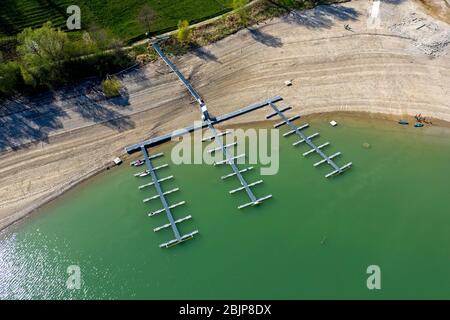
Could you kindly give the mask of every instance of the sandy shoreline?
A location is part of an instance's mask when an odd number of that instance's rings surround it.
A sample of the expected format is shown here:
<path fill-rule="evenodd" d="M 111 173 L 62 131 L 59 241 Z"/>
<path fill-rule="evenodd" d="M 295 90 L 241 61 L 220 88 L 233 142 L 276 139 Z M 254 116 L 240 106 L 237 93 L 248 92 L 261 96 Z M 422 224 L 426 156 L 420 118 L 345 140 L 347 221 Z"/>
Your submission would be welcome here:
<path fill-rule="evenodd" d="M 87 182 L 98 175 L 114 167 L 111 163 L 101 168 L 98 168 L 75 180 L 63 186 L 58 190 L 50 194 L 46 197 L 34 203 L 35 204 L 9 216 L 10 217 L 9 222 L 3 224 L 0 220 L 0 231 L 18 222 L 36 212 L 48 203 L 50 203 L 68 191 L 81 184 Z M 379 113 L 359 112 L 348 111 L 344 112 L 332 111 L 333 112 L 321 113 L 314 113 L 306 114 L 303 116 L 323 117 L 334 118 L 334 114 L 338 116 L 342 114 L 362 121 L 370 119 L 387 120 L 395 122 L 399 119 L 396 115 Z M 233 128 L 246 127 L 254 125 L 258 127 L 261 126 L 267 126 L 268 123 L 277 121 L 268 121 L 254 120 L 256 121 L 244 122 L 231 122 L 228 124 L 222 124 L 216 127 L 223 129 L 226 128 Z M 139 158 L 139 154 L 129 155 L 124 152 L 120 157 L 123 161 L 122 165 L 126 165 L 130 162 Z M 434 127 L 439 127 L 450 128 L 450 122 L 445 121 L 438 119 L 429 118 L 428 120 L 432 121 Z"/>
<path fill-rule="evenodd" d="M 355 112 L 372 117 L 395 119 L 420 113 L 435 120 L 435 125 L 450 126 L 450 58 L 448 46 L 441 46 L 414 40 L 417 21 L 439 27 L 433 31 L 437 37 L 444 37 L 450 29 L 448 25 L 429 16 L 418 6 L 408 0 L 397 5 L 382 3 L 381 24 L 377 29 L 368 28 L 367 19 L 371 6 L 365 1 L 355 1 L 338 7 L 339 13 L 315 9 L 296 17 L 276 19 L 251 30 L 244 30 L 204 49 L 202 54 L 189 54 L 180 58 L 176 62 L 204 97 L 209 109 L 216 115 L 225 113 L 275 95 L 282 95 L 286 104 L 293 105 L 293 112 L 303 115 L 328 112 Z M 116 156 L 124 156 L 124 146 L 186 126 L 199 119 L 197 107 L 163 65 L 156 63 L 122 77 L 122 81 L 129 90 L 129 105 L 93 105 L 94 113 L 87 115 L 79 110 L 87 103 L 76 98 L 52 103 L 65 112 L 53 120 L 47 140 L 16 151 L 0 153 L 0 229 L 9 225 L 83 181 L 104 170 Z M 243 124 L 262 120 L 266 112 L 261 110 L 236 120 L 232 124 Z M 293 87 L 284 87 L 283 82 L 288 79 L 293 81 Z M 343 24 L 349 24 L 354 32 L 344 30 Z M 104 121 L 98 121 L 100 111 Z"/>

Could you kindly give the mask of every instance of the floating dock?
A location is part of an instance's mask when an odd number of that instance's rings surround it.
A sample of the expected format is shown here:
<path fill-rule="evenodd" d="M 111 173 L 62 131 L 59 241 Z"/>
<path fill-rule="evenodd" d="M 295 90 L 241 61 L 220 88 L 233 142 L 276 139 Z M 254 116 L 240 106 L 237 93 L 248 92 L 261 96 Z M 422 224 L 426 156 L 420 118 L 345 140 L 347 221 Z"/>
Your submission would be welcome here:
<path fill-rule="evenodd" d="M 238 206 L 238 209 L 242 209 L 251 206 L 255 206 L 272 197 L 272 195 L 268 195 L 261 198 L 257 198 L 253 192 L 251 187 L 255 186 L 263 182 L 262 180 L 249 184 L 245 179 L 242 174 L 249 171 L 253 169 L 253 167 L 249 167 L 241 170 L 236 166 L 235 160 L 245 157 L 245 154 L 238 155 L 233 157 L 230 153 L 228 149 L 237 145 L 236 142 L 224 145 L 222 138 L 225 135 L 215 128 L 211 122 L 207 125 L 212 134 L 209 138 L 203 140 L 205 141 L 214 140 L 219 147 L 208 151 L 215 151 L 213 152 L 221 151 L 225 159 L 219 162 L 214 165 L 227 164 L 232 168 L 233 173 L 227 175 L 222 177 L 222 180 L 232 177 L 236 176 L 241 184 L 241 187 L 230 191 L 230 194 L 240 191 L 244 190 L 248 196 L 250 201 L 242 205 Z"/>
<path fill-rule="evenodd" d="M 198 130 L 207 129 L 211 132 L 211 136 L 204 138 L 202 142 L 215 140 L 217 147 L 207 151 L 211 154 L 219 152 L 223 154 L 224 159 L 214 164 L 217 165 L 227 164 L 231 167 L 232 172 L 221 177 L 222 181 L 236 176 L 241 186 L 228 192 L 232 194 L 244 190 L 249 198 L 249 202 L 239 206 L 240 209 L 256 205 L 272 197 L 272 195 L 268 195 L 261 198 L 256 197 L 251 188 L 262 183 L 262 179 L 248 184 L 242 174 L 251 171 L 253 167 L 241 169 L 236 164 L 237 159 L 244 158 L 245 154 L 234 156 L 228 150 L 236 146 L 236 142 L 225 144 L 222 139 L 228 132 L 221 132 L 214 127 L 215 125 L 267 106 L 272 108 L 273 112 L 265 118 L 270 119 L 278 115 L 282 121 L 276 124 L 274 128 L 289 127 L 290 131 L 283 134 L 284 138 L 295 134 L 301 139 L 293 143 L 294 147 L 305 142 L 311 149 L 302 155 L 307 156 L 315 152 L 323 159 L 313 165 L 317 167 L 327 162 L 334 170 L 326 176 L 327 178 L 341 173 L 352 166 L 352 162 L 340 167 L 332 160 L 342 154 L 338 152 L 329 157 L 321 150 L 328 146 L 329 142 L 317 146 L 311 140 L 318 137 L 319 133 L 307 136 L 301 131 L 309 127 L 309 123 L 298 127 L 291 122 L 298 120 L 301 116 L 285 117 L 284 112 L 291 110 L 290 106 L 278 109 L 274 103 L 283 100 L 279 95 L 217 117 L 211 117 L 204 101 L 198 92 L 164 53 L 157 42 L 153 42 L 152 46 L 165 63 L 175 74 L 199 105 L 202 120 L 200 124 L 177 130 L 173 132 L 132 145 L 125 149 L 128 154 L 142 152 L 147 169 L 135 175 L 140 178 L 151 176 L 152 182 L 138 186 L 140 190 L 150 187 L 155 186 L 157 195 L 144 199 L 144 203 L 160 199 L 164 208 L 148 213 L 149 217 L 165 212 L 168 223 L 154 229 L 155 233 L 166 228 L 172 228 L 174 239 L 160 245 L 161 248 L 167 248 L 193 238 L 199 232 L 196 230 L 181 236 L 176 224 L 192 219 L 191 215 L 175 220 L 171 210 L 183 205 L 185 201 L 169 204 L 166 196 L 180 190 L 178 187 L 164 192 L 161 182 L 173 179 L 173 175 L 159 179 L 156 171 L 168 166 L 165 165 L 154 167 L 151 160 L 161 155 L 150 156 L 148 152 L 149 148 L 153 147 Z"/>
<path fill-rule="evenodd" d="M 165 178 L 159 179 L 156 172 L 158 168 L 166 167 L 169 165 L 165 165 L 157 167 L 154 166 L 151 159 L 157 156 L 150 156 L 146 147 L 142 145 L 141 150 L 144 157 L 145 164 L 147 168 L 146 173 L 151 176 L 152 182 L 140 186 L 139 189 L 141 190 L 149 187 L 154 186 L 157 192 L 157 195 L 147 198 L 142 201 L 145 203 L 155 200 L 159 198 L 163 206 L 162 209 L 149 213 L 148 216 L 153 216 L 160 213 L 165 212 L 167 218 L 169 223 L 154 229 L 155 232 L 159 231 L 166 228 L 171 228 L 174 236 L 174 239 L 160 245 L 161 248 L 166 248 L 180 243 L 193 238 L 198 233 L 198 229 L 185 235 L 181 235 L 178 229 L 177 224 L 192 218 L 191 214 L 185 217 L 177 220 L 175 220 L 171 210 L 186 203 L 184 201 L 171 205 L 170 205 L 166 197 L 166 196 L 175 192 L 179 191 L 179 188 L 175 188 L 167 191 L 164 191 L 161 183 L 168 180 L 173 179 L 173 175 Z M 137 177 L 143 177 L 142 174 Z M 159 153 L 158 157 L 162 155 Z"/>
<path fill-rule="evenodd" d="M 317 153 L 323 160 L 320 161 L 314 164 L 315 168 L 322 164 L 326 163 L 332 167 L 333 171 L 324 176 L 327 178 L 343 173 L 347 169 L 348 169 L 352 166 L 351 162 L 341 167 L 340 167 L 332 160 L 342 154 L 339 152 L 329 157 L 321 150 L 330 145 L 329 141 L 319 146 L 313 143 L 312 139 L 319 136 L 319 133 L 314 133 L 313 135 L 307 136 L 301 131 L 309 127 L 309 124 L 305 124 L 299 127 L 291 123 L 301 117 L 298 115 L 289 118 L 283 113 L 293 108 L 287 107 L 280 109 L 272 102 L 268 103 L 274 112 L 266 116 L 266 119 L 270 119 L 278 115 L 282 120 L 282 121 L 274 125 L 275 128 L 279 128 L 286 125 L 291 129 L 282 135 L 285 137 L 295 134 L 301 139 L 298 141 L 293 143 L 294 146 L 301 145 L 299 144 L 306 143 L 311 149 L 303 153 L 303 156 L 307 156 L 313 153 Z"/>

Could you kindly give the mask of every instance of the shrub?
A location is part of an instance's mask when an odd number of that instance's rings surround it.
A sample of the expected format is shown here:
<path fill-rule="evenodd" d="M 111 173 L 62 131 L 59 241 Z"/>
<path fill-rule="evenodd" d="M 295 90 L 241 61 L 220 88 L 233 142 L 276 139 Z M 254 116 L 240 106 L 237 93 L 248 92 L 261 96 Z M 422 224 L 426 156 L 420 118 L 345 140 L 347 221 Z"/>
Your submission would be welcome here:
<path fill-rule="evenodd" d="M 102 88 L 103 92 L 107 98 L 110 98 L 120 96 L 120 93 L 121 85 L 118 79 L 117 78 L 106 78 L 102 83 Z"/>
<path fill-rule="evenodd" d="M 20 67 L 19 67 L 18 63 L 14 62 L 8 62 L 0 64 L 0 95 L 4 95 L 7 96 L 11 95 L 20 88 L 23 84 Z"/>
<path fill-rule="evenodd" d="M 191 30 L 189 27 L 189 22 L 186 20 L 180 20 L 178 24 L 178 26 L 177 39 L 180 43 L 185 44 L 189 43 L 191 36 Z"/>
<path fill-rule="evenodd" d="M 20 73 L 25 85 L 30 87 L 34 88 L 38 85 L 38 81 L 37 81 L 35 76 L 30 72 L 22 65 L 20 65 Z"/>

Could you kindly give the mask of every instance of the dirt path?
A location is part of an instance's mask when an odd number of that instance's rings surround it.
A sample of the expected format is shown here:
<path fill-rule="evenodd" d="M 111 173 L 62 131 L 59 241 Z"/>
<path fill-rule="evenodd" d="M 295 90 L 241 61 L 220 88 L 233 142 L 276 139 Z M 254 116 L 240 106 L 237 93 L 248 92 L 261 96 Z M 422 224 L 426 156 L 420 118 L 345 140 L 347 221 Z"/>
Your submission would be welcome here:
<path fill-rule="evenodd" d="M 412 1 L 397 1 L 381 2 L 379 12 L 373 11 L 373 1 L 355 1 L 342 5 L 318 8 L 268 22 L 229 37 L 194 54 L 189 54 L 176 61 L 206 100 L 209 108 L 214 114 L 221 114 L 277 94 L 283 96 L 286 102 L 294 107 L 294 112 L 302 114 L 337 111 L 357 111 L 401 115 L 421 113 L 426 116 L 450 121 L 450 82 L 449 25 L 427 15 L 423 7 Z M 91 101 L 86 95 L 69 97 L 52 96 L 51 102 L 41 103 L 40 107 L 50 106 L 49 111 L 34 117 L 30 126 L 27 114 L 2 117 L 3 143 L 23 143 L 36 137 L 45 128 L 47 140 L 24 149 L 0 154 L 0 227 L 8 224 L 64 191 L 76 183 L 111 164 L 112 159 L 123 152 L 125 145 L 187 125 L 200 118 L 196 107 L 176 80 L 160 62 L 124 76 L 123 81 L 129 91 L 129 101 L 112 104 Z M 262 120 L 264 114 L 263 110 L 238 119 L 242 122 Z M 4 136 L 14 127 L 20 138 Z M 293 81 L 293 87 L 285 87 L 283 83 L 288 79 Z M 351 31 L 343 28 L 347 23 Z"/>

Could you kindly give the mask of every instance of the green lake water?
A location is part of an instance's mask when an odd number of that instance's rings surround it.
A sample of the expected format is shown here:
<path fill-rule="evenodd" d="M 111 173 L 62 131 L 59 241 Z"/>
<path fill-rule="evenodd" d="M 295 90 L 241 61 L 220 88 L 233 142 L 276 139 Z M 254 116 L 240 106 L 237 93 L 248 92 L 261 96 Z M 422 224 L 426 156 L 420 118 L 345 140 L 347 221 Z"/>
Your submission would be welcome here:
<path fill-rule="evenodd" d="M 228 191 L 239 186 L 237 179 L 221 180 L 221 176 L 230 172 L 230 168 L 201 165 L 173 165 L 159 172 L 160 177 L 175 175 L 175 180 L 162 184 L 166 190 L 179 187 L 181 191 L 167 197 L 172 204 L 185 199 L 188 204 L 173 210 L 177 219 L 191 213 L 194 219 L 179 224 L 180 232 L 185 233 L 198 229 L 199 233 L 194 239 L 169 249 L 160 249 L 159 244 L 174 238 L 170 229 L 155 233 L 152 229 L 168 222 L 163 214 L 149 218 L 146 213 L 162 208 L 161 203 L 144 204 L 141 200 L 155 194 L 155 189 L 137 190 L 138 186 L 150 178 L 136 178 L 132 176 L 137 170 L 126 165 L 108 171 L 79 186 L 27 218 L 0 233 L 0 298 L 60 298 L 225 299 L 384 298 L 450 298 L 450 129 L 434 127 L 418 128 L 400 126 L 392 122 L 338 115 L 333 117 L 341 124 L 334 129 L 329 125 L 327 116 L 310 117 L 308 133 L 321 132 L 317 143 L 332 142 L 325 150 L 328 155 L 341 151 L 344 155 L 336 160 L 341 165 L 353 161 L 354 167 L 343 175 L 330 179 L 323 178 L 330 170 L 330 166 L 312 167 L 319 159 L 315 154 L 305 159 L 302 155 L 307 146 L 291 147 L 296 137 L 280 138 L 280 172 L 273 176 L 263 176 L 264 183 L 253 189 L 259 197 L 273 193 L 273 198 L 256 207 L 238 210 L 237 206 L 248 202 L 244 193 L 230 195 Z M 368 290 L 366 284 L 368 265 L 378 265 L 381 269 L 381 290 Z M 72 264 L 81 268 L 81 290 L 66 289 L 67 269 Z M 154 161 L 156 165 L 170 162 L 170 145 L 162 146 L 167 156 Z M 259 170 L 244 174 L 250 183 L 260 179 Z M 364 148 L 363 143 L 369 143 L 371 148 Z"/>

